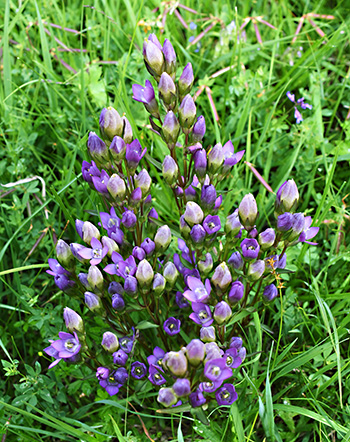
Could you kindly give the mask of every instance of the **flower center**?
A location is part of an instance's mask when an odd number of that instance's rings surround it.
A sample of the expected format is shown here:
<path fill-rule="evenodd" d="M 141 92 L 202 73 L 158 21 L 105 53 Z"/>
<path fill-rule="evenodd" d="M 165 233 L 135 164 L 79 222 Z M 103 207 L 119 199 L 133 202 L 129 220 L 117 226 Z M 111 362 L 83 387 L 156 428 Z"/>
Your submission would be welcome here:
<path fill-rule="evenodd" d="M 233 358 L 231 356 L 227 356 L 226 361 L 226 363 L 229 367 L 233 362 Z"/>
<path fill-rule="evenodd" d="M 230 395 L 231 394 L 227 391 L 223 392 L 222 391 L 221 398 L 225 400 L 229 399 Z"/>
<path fill-rule="evenodd" d="M 208 315 L 206 311 L 205 310 L 201 310 L 203 311 L 200 311 L 198 315 L 199 317 L 199 319 L 203 320 L 208 318 Z"/>
<path fill-rule="evenodd" d="M 100 258 L 102 254 L 101 251 L 102 253 L 101 249 L 93 249 L 93 254 L 94 258 Z"/>
<path fill-rule="evenodd" d="M 161 380 L 161 376 L 159 374 L 155 374 L 154 377 L 154 378 L 156 381 Z"/>
<path fill-rule="evenodd" d="M 211 223 L 208 223 L 209 228 L 211 229 L 215 227 L 215 223 L 213 222 L 209 222 Z"/>
<path fill-rule="evenodd" d="M 220 375 L 221 371 L 219 367 L 216 366 L 212 368 L 212 374 L 216 377 L 218 377 Z"/>

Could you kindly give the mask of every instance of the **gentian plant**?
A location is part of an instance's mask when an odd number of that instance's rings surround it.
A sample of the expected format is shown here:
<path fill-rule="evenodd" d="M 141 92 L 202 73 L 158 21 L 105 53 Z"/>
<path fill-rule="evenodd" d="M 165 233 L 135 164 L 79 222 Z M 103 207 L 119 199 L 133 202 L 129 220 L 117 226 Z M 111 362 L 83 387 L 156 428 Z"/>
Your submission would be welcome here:
<path fill-rule="evenodd" d="M 181 406 L 182 411 L 191 410 L 199 416 L 207 408 L 232 404 L 239 395 L 235 388 L 235 373 L 247 356 L 244 342 L 235 332 L 232 316 L 248 306 L 262 307 L 282 293 L 281 270 L 285 268 L 288 249 L 301 242 L 315 244 L 309 241 L 318 233 L 318 227 L 312 227 L 311 217 L 297 212 L 299 193 L 295 182 L 289 179 L 276 191 L 275 222 L 259 223 L 276 226 L 257 231 L 258 208 L 253 193 L 246 194 L 237 207 L 224 219 L 218 215 L 224 197 L 217 191 L 217 184 L 226 178 L 244 155 L 244 151 L 236 151 L 231 140 L 206 147 L 204 141 L 206 126 L 204 116 L 197 116 L 196 105 L 191 95 L 194 76 L 190 62 L 182 70 L 178 68 L 176 54 L 170 41 L 166 39 L 162 45 L 153 33 L 144 43 L 143 54 L 146 67 L 152 78 L 144 85 L 132 85 L 133 98 L 144 105 L 153 131 L 164 141 L 169 151 L 163 160 L 161 173 L 164 181 L 170 188 L 178 210 L 174 224 L 178 224 L 178 239 L 174 238 L 171 227 L 162 223 L 162 215 L 153 208 L 152 184 L 146 146 L 134 138 L 129 120 L 111 107 L 103 109 L 99 120 L 100 136 L 90 131 L 87 146 L 92 161 L 82 163 L 82 176 L 89 187 L 99 193 L 106 210 L 99 213 L 99 220 L 76 221 L 76 229 L 81 241 L 69 245 L 60 239 L 56 245 L 57 259 L 50 259 L 48 272 L 62 291 L 77 299 L 89 309 L 92 318 L 99 314 L 103 321 L 100 344 L 88 339 L 89 331 L 79 314 L 66 307 L 64 316 L 68 332 L 59 332 L 59 338 L 44 351 L 55 359 L 49 369 L 62 359 L 66 362 L 86 364 L 95 371 L 98 384 L 111 396 L 126 395 L 126 385 L 133 391 L 156 391 L 158 401 L 163 407 Z M 298 106 L 305 108 L 309 106 L 289 93 L 288 97 Z"/>

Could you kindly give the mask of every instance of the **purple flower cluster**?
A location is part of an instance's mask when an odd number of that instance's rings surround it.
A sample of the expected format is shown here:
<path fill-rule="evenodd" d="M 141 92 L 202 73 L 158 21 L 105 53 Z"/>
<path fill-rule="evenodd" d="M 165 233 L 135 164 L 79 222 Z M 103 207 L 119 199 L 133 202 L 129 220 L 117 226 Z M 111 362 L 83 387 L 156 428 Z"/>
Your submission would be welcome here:
<path fill-rule="evenodd" d="M 60 332 L 58 338 L 44 351 L 55 359 L 50 368 L 61 360 L 85 363 L 94 369 L 100 385 L 110 396 L 116 395 L 130 382 L 151 383 L 158 392 L 158 401 L 167 407 L 188 403 L 194 408 L 206 404 L 231 405 L 237 398 L 233 377 L 247 355 L 241 338 L 234 336 L 232 314 L 249 305 L 262 306 L 280 294 L 280 270 L 285 268 L 287 249 L 300 243 L 308 243 L 318 232 L 310 217 L 296 211 L 299 199 L 298 189 L 293 179 L 283 183 L 276 193 L 275 211 L 276 225 L 258 230 L 257 221 L 259 214 L 256 200 L 252 194 L 245 195 L 238 206 L 226 217 L 218 184 L 228 176 L 243 157 L 244 150 L 236 152 L 231 141 L 209 147 L 204 142 L 206 127 L 204 116 L 197 117 L 196 108 L 191 92 L 194 79 L 192 65 L 188 62 L 178 79 L 176 52 L 168 39 L 162 45 L 153 33 L 143 44 L 144 63 L 153 80 L 146 80 L 145 86 L 133 85 L 133 99 L 144 104 L 154 134 L 162 139 L 169 150 L 158 172 L 174 197 L 174 206 L 165 208 L 164 200 L 157 206 L 170 213 L 157 213 L 152 196 L 153 159 L 145 156 L 147 148 L 134 138 L 130 122 L 111 107 L 103 109 L 99 118 L 100 136 L 90 131 L 87 144 L 91 162 L 83 161 L 82 178 L 97 192 L 106 211 L 98 213 L 93 221 L 76 220 L 76 230 L 82 243 L 67 243 L 61 239 L 56 246 L 57 259 L 49 259 L 50 273 L 58 288 L 86 305 L 92 314 L 91 324 L 101 327 L 101 345 L 96 349 L 91 339 L 85 339 L 90 329 L 84 325 L 80 316 L 71 309 L 65 309 L 64 317 L 68 333 Z M 304 109 L 309 106 L 302 99 L 295 102 L 293 95 L 293 102 Z M 174 231 L 179 238 L 172 242 Z M 176 216 L 172 213 L 173 207 L 178 209 Z M 103 319 L 94 322 L 96 315 Z"/>

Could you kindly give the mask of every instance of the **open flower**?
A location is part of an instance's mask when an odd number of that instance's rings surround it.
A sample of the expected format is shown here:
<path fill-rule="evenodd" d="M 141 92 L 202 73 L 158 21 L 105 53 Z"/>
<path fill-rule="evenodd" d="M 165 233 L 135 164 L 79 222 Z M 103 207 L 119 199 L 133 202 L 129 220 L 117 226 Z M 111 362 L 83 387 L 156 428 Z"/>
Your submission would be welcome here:
<path fill-rule="evenodd" d="M 96 265 L 100 264 L 103 258 L 107 255 L 108 251 L 109 250 L 107 246 L 103 246 L 102 244 L 97 238 L 93 237 L 91 240 L 91 247 L 93 248 L 89 248 L 85 247 L 78 251 L 78 253 L 82 258 L 86 259 L 90 259 L 90 264 L 92 265 Z"/>
<path fill-rule="evenodd" d="M 163 325 L 164 331 L 170 336 L 172 336 L 179 333 L 180 332 L 180 328 L 181 322 L 179 319 L 175 319 L 174 317 L 169 317 L 171 318 L 166 319 Z"/>
<path fill-rule="evenodd" d="M 211 311 L 209 306 L 203 303 L 199 303 L 195 302 L 192 305 L 193 313 L 190 314 L 189 317 L 191 319 L 196 323 L 203 326 L 210 326 L 213 322 Z"/>
<path fill-rule="evenodd" d="M 233 385 L 231 384 L 224 384 L 220 389 L 216 391 L 215 395 L 217 402 L 219 406 L 224 405 L 230 405 L 237 400 L 238 396 Z"/>
<path fill-rule="evenodd" d="M 205 302 L 209 299 L 211 288 L 209 279 L 206 280 L 204 285 L 201 280 L 197 278 L 192 276 L 188 276 L 187 280 L 187 284 L 190 290 L 186 290 L 182 295 L 188 300 L 196 303 L 201 302 Z"/>
<path fill-rule="evenodd" d="M 64 332 L 59 332 L 59 339 L 55 341 L 50 341 L 51 345 L 43 350 L 50 356 L 53 356 L 56 360 L 50 364 L 49 368 L 51 368 L 58 364 L 62 359 L 73 359 L 77 356 L 81 348 L 80 342 L 76 333 L 72 334 Z"/>

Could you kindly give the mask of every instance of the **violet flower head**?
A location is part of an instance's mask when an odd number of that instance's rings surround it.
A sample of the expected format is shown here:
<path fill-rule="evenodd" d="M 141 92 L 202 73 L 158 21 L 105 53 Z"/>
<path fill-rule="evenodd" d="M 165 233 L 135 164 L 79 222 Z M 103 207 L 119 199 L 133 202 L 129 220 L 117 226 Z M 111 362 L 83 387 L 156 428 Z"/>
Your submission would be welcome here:
<path fill-rule="evenodd" d="M 109 151 L 111 155 L 116 162 L 120 162 L 125 157 L 126 145 L 125 141 L 121 137 L 117 136 L 115 136 L 112 141 L 109 147 Z"/>
<path fill-rule="evenodd" d="M 296 184 L 293 180 L 288 180 L 283 183 L 280 187 L 276 193 L 275 208 L 276 216 L 284 213 L 285 212 L 294 212 L 298 203 L 299 199 L 299 193 Z"/>
<path fill-rule="evenodd" d="M 102 380 L 107 379 L 110 373 L 110 370 L 108 368 L 104 367 L 98 367 L 96 373 L 96 378 L 97 376 L 98 380 Z"/>
<path fill-rule="evenodd" d="M 110 211 L 110 213 L 106 212 L 101 212 L 99 213 L 101 221 L 103 227 L 107 232 L 107 233 L 110 238 L 111 233 L 116 231 L 120 226 L 120 219 L 116 214 L 114 207 L 112 207 Z"/>
<path fill-rule="evenodd" d="M 147 357 L 147 361 L 150 366 L 152 365 L 160 367 L 162 366 L 161 362 L 165 355 L 165 351 L 159 347 L 157 345 L 155 348 L 154 346 L 153 354 Z"/>
<path fill-rule="evenodd" d="M 191 63 L 188 63 L 183 70 L 183 71 L 178 81 L 178 85 L 180 94 L 182 97 L 189 93 L 192 87 L 194 80 L 193 69 Z M 204 131 L 205 133 L 205 128 Z"/>
<path fill-rule="evenodd" d="M 263 295 L 264 297 L 267 301 L 271 301 L 277 297 L 278 296 L 278 292 L 277 287 L 273 284 L 269 284 L 271 285 L 267 285 L 264 289 Z"/>
<path fill-rule="evenodd" d="M 214 206 L 217 199 L 217 193 L 215 188 L 214 185 L 203 185 L 201 191 L 201 202 L 203 207 L 207 209 L 211 209 Z"/>
<path fill-rule="evenodd" d="M 104 138 L 108 138 L 111 142 L 115 136 L 121 136 L 123 129 L 123 123 L 122 119 L 116 109 L 111 106 L 103 109 L 100 115 L 99 122 L 101 132 Z"/>
<path fill-rule="evenodd" d="M 146 109 L 150 114 L 156 118 L 159 118 L 159 111 L 158 104 L 155 98 L 155 92 L 153 87 L 150 81 L 146 79 L 145 87 L 137 84 L 132 85 L 133 96 L 132 98 L 136 101 L 143 103 Z"/>
<path fill-rule="evenodd" d="M 236 280 L 232 285 L 229 292 L 228 297 L 228 302 L 232 305 L 238 302 L 243 298 L 244 292 L 244 286 L 242 282 L 238 280 Z"/>
<path fill-rule="evenodd" d="M 88 138 L 87 145 L 92 158 L 99 164 L 104 162 L 104 161 L 108 160 L 108 149 L 105 143 L 97 136 L 95 132 L 90 132 Z"/>
<path fill-rule="evenodd" d="M 294 116 L 296 119 L 296 123 L 299 124 L 303 119 L 301 114 L 299 110 L 298 111 L 298 107 L 299 105 L 301 109 L 312 109 L 312 105 L 309 104 L 304 102 L 305 98 L 300 98 L 297 100 L 295 100 L 295 94 L 292 94 L 289 90 L 286 94 L 289 100 L 293 102 L 295 106 L 295 109 Z"/>
<path fill-rule="evenodd" d="M 234 147 L 232 142 L 228 141 L 223 147 L 224 158 L 223 171 L 224 174 L 230 171 L 233 166 L 239 162 L 242 158 L 245 152 L 245 150 L 240 151 L 236 153 L 234 151 Z"/>
<path fill-rule="evenodd" d="M 216 358 L 218 359 L 213 359 L 206 362 L 204 369 L 204 376 L 208 379 L 212 381 L 222 381 L 231 377 L 232 375 L 232 370 L 226 366 L 226 359 L 224 358 Z"/>
<path fill-rule="evenodd" d="M 93 176 L 92 179 L 93 184 L 96 190 L 97 191 L 103 195 L 107 197 L 109 196 L 109 188 L 110 178 L 108 174 L 105 170 L 102 170 L 100 176 Z M 112 195 L 113 196 L 113 192 L 110 192 Z"/>
<path fill-rule="evenodd" d="M 118 393 L 120 388 L 124 384 L 122 384 L 117 380 L 115 375 L 117 371 L 112 371 L 106 379 L 103 379 L 99 381 L 100 386 L 104 388 L 110 396 L 113 396 Z"/>
<path fill-rule="evenodd" d="M 205 286 L 201 280 L 197 278 L 192 276 L 188 276 L 187 280 L 187 284 L 190 290 L 186 290 L 182 295 L 188 300 L 195 303 L 201 303 L 205 302 L 209 299 L 211 288 L 209 279 L 206 279 Z"/>
<path fill-rule="evenodd" d="M 248 230 L 254 227 L 256 220 L 258 216 L 258 211 L 256 202 L 254 196 L 250 194 L 245 195 L 240 204 L 238 211 L 241 223 Z"/>
<path fill-rule="evenodd" d="M 166 353 L 162 361 L 164 367 L 170 370 L 171 373 L 176 376 L 180 377 L 184 377 L 187 371 L 188 363 L 187 364 L 187 359 L 183 351 L 176 352 L 172 351 Z"/>
<path fill-rule="evenodd" d="M 232 277 L 229 269 L 226 263 L 227 262 L 222 262 L 217 266 L 211 279 L 211 281 L 216 289 L 221 293 L 225 292 L 231 283 L 232 281 Z"/>
<path fill-rule="evenodd" d="M 172 387 L 177 397 L 182 397 L 187 396 L 191 393 L 191 389 L 190 382 L 188 379 L 184 378 L 178 378 Z"/>
<path fill-rule="evenodd" d="M 131 351 L 132 351 L 135 339 L 135 334 L 134 332 L 132 336 L 125 336 L 119 339 L 120 348 L 127 353 L 131 353 Z"/>
<path fill-rule="evenodd" d="M 156 365 L 150 365 L 149 370 L 148 380 L 154 385 L 160 386 L 166 383 L 166 379 L 164 377 L 161 373 L 163 370 L 159 367 L 154 366 Z"/>
<path fill-rule="evenodd" d="M 136 379 L 141 379 L 146 376 L 147 372 L 147 369 L 145 364 L 141 362 L 137 361 L 136 361 L 131 364 L 131 376 L 135 378 Z"/>
<path fill-rule="evenodd" d="M 123 213 L 122 218 L 122 223 L 126 229 L 131 229 L 136 225 L 137 219 L 136 215 L 135 214 L 132 210 L 127 210 Z"/>
<path fill-rule="evenodd" d="M 195 142 L 201 142 L 204 136 L 206 131 L 206 127 L 205 120 L 204 116 L 199 116 L 197 119 L 197 120 L 193 127 L 192 136 L 192 140 Z"/>
<path fill-rule="evenodd" d="M 230 307 L 225 301 L 220 301 L 222 302 L 217 303 L 214 310 L 214 316 L 213 314 L 215 321 L 219 324 L 223 324 L 223 323 L 228 321 L 228 320 L 232 315 L 232 311 Z"/>
<path fill-rule="evenodd" d="M 176 291 L 175 299 L 176 303 L 180 309 L 187 308 L 190 306 L 189 301 L 184 297 L 182 293 L 178 291 L 177 293 Z"/>
<path fill-rule="evenodd" d="M 124 310 L 125 306 L 125 302 L 123 296 L 120 294 L 116 293 L 112 295 L 112 308 L 115 310 L 120 312 Z"/>
<path fill-rule="evenodd" d="M 218 404 L 219 406 L 226 405 L 230 405 L 237 400 L 238 396 L 233 385 L 231 384 L 224 384 L 220 389 L 215 392 L 215 396 Z"/>
<path fill-rule="evenodd" d="M 238 349 L 234 347 L 231 347 L 226 350 L 224 356 L 226 359 L 226 366 L 233 369 L 233 368 L 237 368 L 241 365 L 243 361 L 239 353 L 241 349 Z"/>
<path fill-rule="evenodd" d="M 235 270 L 242 270 L 243 268 L 244 262 L 240 252 L 236 251 L 237 252 L 233 252 L 231 256 L 228 260 L 227 263 Z"/>
<path fill-rule="evenodd" d="M 203 303 L 199 302 L 193 302 L 192 304 L 192 308 L 193 312 L 188 317 L 196 323 L 202 326 L 210 326 L 213 322 L 211 311 L 209 306 Z"/>
<path fill-rule="evenodd" d="M 205 149 L 199 149 L 194 153 L 193 157 L 194 163 L 194 169 L 197 177 L 200 179 L 205 177 L 207 169 L 207 155 Z"/>
<path fill-rule="evenodd" d="M 180 331 L 181 321 L 178 319 L 173 318 L 175 317 L 170 317 L 164 321 L 163 327 L 165 332 L 170 336 L 172 336 L 178 334 Z"/>
<path fill-rule="evenodd" d="M 190 235 L 192 239 L 195 244 L 201 244 L 204 240 L 206 236 L 206 232 L 202 225 L 200 224 L 195 224 L 192 228 L 190 234 Z"/>
<path fill-rule="evenodd" d="M 52 341 L 50 346 L 43 350 L 50 356 L 54 356 L 56 360 L 50 364 L 49 368 L 51 368 L 59 363 L 61 359 L 70 359 L 75 357 L 79 353 L 81 346 L 78 337 L 76 333 L 72 334 L 64 332 L 59 332 L 59 339 L 55 341 Z"/>
<path fill-rule="evenodd" d="M 83 258 L 89 260 L 91 265 L 97 265 L 101 263 L 102 259 L 106 256 L 108 252 L 108 248 L 107 246 L 103 246 L 102 244 L 97 238 L 93 237 L 91 240 L 91 249 L 86 247 L 85 247 L 78 252 L 79 255 Z"/>
<path fill-rule="evenodd" d="M 221 227 L 221 222 L 219 216 L 215 215 L 214 216 L 210 215 L 209 215 L 204 219 L 203 224 L 205 230 L 208 235 L 211 235 L 219 231 Z"/>
<path fill-rule="evenodd" d="M 100 171 L 93 160 L 90 165 L 87 161 L 83 161 L 82 164 L 82 175 L 84 180 L 89 183 L 92 184 L 92 177 L 97 176 L 98 178 L 101 174 L 101 172 Z"/>
<path fill-rule="evenodd" d="M 113 362 L 118 365 L 123 366 L 125 365 L 128 359 L 128 355 L 124 350 L 120 349 L 117 352 L 113 353 Z"/>
<path fill-rule="evenodd" d="M 192 339 L 189 343 L 186 348 L 186 356 L 190 364 L 194 366 L 198 366 L 203 360 L 205 356 L 205 345 L 201 340 L 197 339 Z"/>
<path fill-rule="evenodd" d="M 208 342 L 213 342 L 216 340 L 215 331 L 215 327 L 213 326 L 205 326 L 200 329 L 200 338 L 203 342 L 207 343 Z"/>
<path fill-rule="evenodd" d="M 292 214 L 288 212 L 286 212 L 278 216 L 277 221 L 277 230 L 279 230 L 281 232 L 287 232 L 291 229 L 293 225 L 294 219 Z"/>
<path fill-rule="evenodd" d="M 304 229 L 299 238 L 299 242 L 304 242 L 311 245 L 317 245 L 317 243 L 311 242 L 307 240 L 314 238 L 317 234 L 319 230 L 319 227 L 310 227 L 312 223 L 312 219 L 311 216 L 306 216 L 305 219 Z"/>
<path fill-rule="evenodd" d="M 202 393 L 198 388 L 197 390 L 189 395 L 189 399 L 192 406 L 193 407 L 199 407 L 205 404 L 206 402 L 206 400 Z"/>
<path fill-rule="evenodd" d="M 126 154 L 125 156 L 127 164 L 132 174 L 133 173 L 134 173 L 140 161 L 143 157 L 145 154 L 147 150 L 147 148 L 142 149 L 140 142 L 136 139 L 126 146 Z"/>
<path fill-rule="evenodd" d="M 109 352 L 112 353 L 116 352 L 119 347 L 119 341 L 117 337 L 114 333 L 110 332 L 104 332 L 101 344 L 104 349 Z"/>
<path fill-rule="evenodd" d="M 243 257 L 248 260 L 252 260 L 257 258 L 259 254 L 260 248 L 258 241 L 252 238 L 247 238 L 242 241 L 241 245 L 242 253 Z"/>
<path fill-rule="evenodd" d="M 178 400 L 172 388 L 160 388 L 158 396 L 157 401 L 166 407 L 169 407 L 176 404 Z"/>

